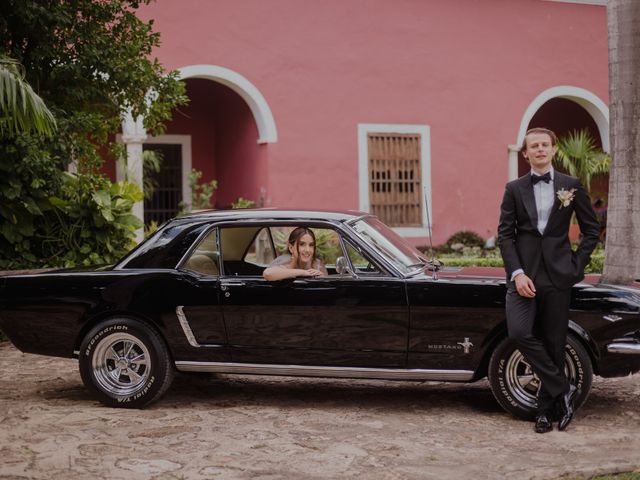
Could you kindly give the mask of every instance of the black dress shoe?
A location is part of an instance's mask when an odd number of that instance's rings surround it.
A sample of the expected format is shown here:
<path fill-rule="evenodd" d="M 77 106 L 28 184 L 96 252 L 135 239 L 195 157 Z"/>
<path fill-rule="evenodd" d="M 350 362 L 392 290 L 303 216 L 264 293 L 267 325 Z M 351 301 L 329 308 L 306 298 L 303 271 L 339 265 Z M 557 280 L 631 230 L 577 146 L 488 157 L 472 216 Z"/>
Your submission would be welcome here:
<path fill-rule="evenodd" d="M 536 433 L 546 433 L 552 430 L 553 426 L 548 413 L 544 412 L 537 415 L 535 425 L 535 429 L 534 427 Z"/>
<path fill-rule="evenodd" d="M 565 430 L 570 423 L 574 415 L 575 411 L 575 404 L 576 400 L 581 390 L 574 385 L 570 385 L 569 391 L 559 400 L 562 410 L 563 414 L 559 421 L 558 425 L 558 429 L 561 431 Z"/>

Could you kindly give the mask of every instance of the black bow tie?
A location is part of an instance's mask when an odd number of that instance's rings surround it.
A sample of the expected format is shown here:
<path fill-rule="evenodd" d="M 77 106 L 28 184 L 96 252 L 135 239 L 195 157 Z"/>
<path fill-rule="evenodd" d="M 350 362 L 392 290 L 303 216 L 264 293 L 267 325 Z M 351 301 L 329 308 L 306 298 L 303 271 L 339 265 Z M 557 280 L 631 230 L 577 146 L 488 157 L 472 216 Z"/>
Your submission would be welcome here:
<path fill-rule="evenodd" d="M 551 180 L 550 172 L 548 172 L 543 175 L 537 175 L 533 174 L 531 175 L 532 179 L 532 184 L 535 185 L 540 181 L 544 181 L 545 183 L 549 183 Z"/>

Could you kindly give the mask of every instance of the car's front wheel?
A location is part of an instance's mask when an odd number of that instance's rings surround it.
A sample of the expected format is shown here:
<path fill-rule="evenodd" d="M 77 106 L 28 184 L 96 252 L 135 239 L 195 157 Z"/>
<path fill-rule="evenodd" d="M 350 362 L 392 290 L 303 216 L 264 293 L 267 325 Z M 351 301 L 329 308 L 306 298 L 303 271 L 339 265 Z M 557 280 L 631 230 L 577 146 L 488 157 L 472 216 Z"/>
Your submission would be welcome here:
<path fill-rule="evenodd" d="M 81 377 L 85 385 L 103 404 L 113 407 L 140 408 L 160 398 L 169 387 L 173 379 L 174 371 L 166 345 L 158 333 L 146 324 L 129 318 L 114 318 L 98 324 L 85 337 L 80 347 L 79 366 Z"/>
<path fill-rule="evenodd" d="M 536 397 L 540 384 L 540 380 L 533 372 L 530 365 L 511 339 L 506 338 L 500 343 L 491 356 L 488 375 L 490 384 L 493 394 L 500 405 L 506 410 L 519 418 L 528 419 L 534 418 L 536 413 Z M 571 383 L 580 387 L 581 392 L 576 401 L 577 406 L 583 405 L 588 396 L 592 385 L 593 370 L 590 357 L 579 341 L 570 335 L 567 341 L 566 351 L 565 372 Z"/>

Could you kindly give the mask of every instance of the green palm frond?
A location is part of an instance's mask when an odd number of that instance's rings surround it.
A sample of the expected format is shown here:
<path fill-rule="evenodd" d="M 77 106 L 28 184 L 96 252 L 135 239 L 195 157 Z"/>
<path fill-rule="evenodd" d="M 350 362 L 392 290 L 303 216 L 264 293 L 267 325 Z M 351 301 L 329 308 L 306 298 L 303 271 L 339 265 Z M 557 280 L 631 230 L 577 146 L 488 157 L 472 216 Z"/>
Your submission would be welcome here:
<path fill-rule="evenodd" d="M 21 132 L 28 132 L 32 131 L 46 135 L 52 135 L 56 127 L 56 122 L 53 115 L 46 106 L 42 98 L 38 96 L 24 78 L 24 69 L 20 63 L 10 58 L 0 57 L 0 138 L 9 137 Z"/>
<path fill-rule="evenodd" d="M 595 176 L 606 174 L 610 171 L 611 159 L 609 155 L 598 148 L 597 144 L 586 129 L 582 130 L 569 132 L 566 136 L 559 138 L 557 143 L 558 151 L 555 160 L 556 166 L 560 167 L 573 176 L 577 177 L 588 191 L 590 190 L 591 179 Z"/>

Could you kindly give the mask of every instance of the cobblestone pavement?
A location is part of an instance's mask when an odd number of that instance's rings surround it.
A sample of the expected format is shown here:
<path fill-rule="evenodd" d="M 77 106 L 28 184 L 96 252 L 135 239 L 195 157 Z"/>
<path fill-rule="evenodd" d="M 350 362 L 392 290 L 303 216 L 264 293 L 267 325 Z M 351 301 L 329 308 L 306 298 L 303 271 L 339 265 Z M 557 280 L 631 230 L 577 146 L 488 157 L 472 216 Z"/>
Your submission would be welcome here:
<path fill-rule="evenodd" d="M 91 398 L 81 383 L 76 361 L 22 354 L 7 342 L 0 344 L 0 479 L 269 479 L 491 479 L 510 478 L 525 479 L 588 478 L 595 474 L 640 469 L 640 375 L 616 379 L 595 379 L 592 394 L 567 431 L 536 435 L 531 424 L 512 418 L 497 406 L 485 381 L 471 384 L 418 383 L 238 376 L 178 375 L 167 396 L 143 411 L 105 408 Z"/>

